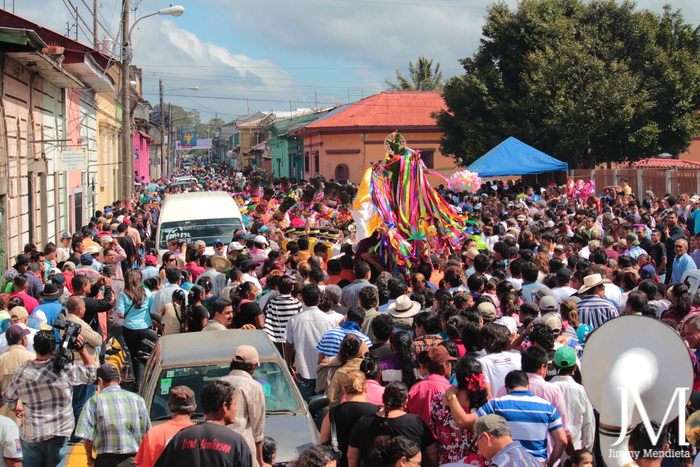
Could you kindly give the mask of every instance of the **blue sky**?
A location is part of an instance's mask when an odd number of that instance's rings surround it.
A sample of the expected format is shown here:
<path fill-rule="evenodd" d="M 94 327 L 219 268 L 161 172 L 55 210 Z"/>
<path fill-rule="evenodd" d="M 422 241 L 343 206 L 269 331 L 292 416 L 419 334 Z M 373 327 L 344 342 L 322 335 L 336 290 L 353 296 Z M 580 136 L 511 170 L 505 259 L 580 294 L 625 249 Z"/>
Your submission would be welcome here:
<path fill-rule="evenodd" d="M 481 0 L 180 0 L 186 11 L 180 18 L 157 16 L 141 21 L 133 33 L 134 64 L 144 69 L 144 97 L 157 104 L 158 80 L 163 78 L 168 96 L 165 101 L 200 111 L 205 121 L 216 113 L 227 121 L 249 112 L 329 106 L 359 99 L 383 90 L 385 78 L 394 79 L 396 69 L 406 70 L 409 61 L 423 55 L 439 62 L 446 78 L 461 73 L 458 59 L 470 56 L 476 50 L 489 1 Z M 15 0 L 15 13 L 62 33 L 66 33 L 66 22 L 74 22 L 67 6 L 75 5 L 88 26 L 93 24 L 87 5 L 92 8 L 93 0 Z M 118 39 L 121 0 L 100 0 L 101 39 Z M 673 8 L 681 8 L 687 22 L 700 26 L 700 0 L 678 0 L 670 3 Z M 172 0 L 132 0 L 132 19 L 168 6 Z M 637 6 L 661 13 L 665 1 L 639 0 Z M 79 40 L 90 43 L 88 27 L 81 25 Z M 198 85 L 199 91 L 177 90 Z M 507 0 L 511 6 L 516 6 L 515 0 Z"/>

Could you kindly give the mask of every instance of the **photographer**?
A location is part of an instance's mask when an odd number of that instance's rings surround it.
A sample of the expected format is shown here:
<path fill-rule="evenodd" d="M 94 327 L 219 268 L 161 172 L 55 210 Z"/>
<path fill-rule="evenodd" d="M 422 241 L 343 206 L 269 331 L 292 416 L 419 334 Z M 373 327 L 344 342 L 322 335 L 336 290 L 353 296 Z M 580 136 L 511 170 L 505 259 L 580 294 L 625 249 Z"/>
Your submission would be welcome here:
<path fill-rule="evenodd" d="M 73 296 L 68 299 L 66 306 L 67 314 L 65 320 L 78 324 L 81 328 L 80 335 L 83 339 L 85 349 L 95 362 L 99 361 L 99 350 L 102 345 L 103 338 L 87 324 L 83 319 L 86 309 L 84 300 L 81 297 Z M 95 384 L 86 384 L 74 387 L 73 400 L 73 411 L 76 424 L 83 407 L 87 400 L 94 395 L 97 388 Z M 79 353 L 75 350 L 72 357 L 77 360 Z"/>
<path fill-rule="evenodd" d="M 92 329 L 102 336 L 104 335 L 98 317 L 98 313 L 103 313 L 111 310 L 114 306 L 114 295 L 112 289 L 112 280 L 108 277 L 101 277 L 92 287 L 88 278 L 82 275 L 75 275 L 72 280 L 72 284 L 74 295 L 84 299 L 86 309 L 83 320 L 89 324 Z M 104 286 L 104 299 L 99 299 L 95 298 L 99 292 L 100 287 Z"/>
<path fill-rule="evenodd" d="M 23 417 L 24 421 L 21 430 L 21 443 L 25 465 L 60 465 L 64 460 L 67 441 L 74 427 L 74 418 L 72 412 L 72 398 L 74 386 L 94 383 L 96 376 L 96 367 L 95 362 L 83 345 L 83 338 L 78 336 L 76 346 L 84 366 L 69 362 L 62 371 L 56 371 L 54 367 L 56 346 L 54 331 L 39 331 L 33 340 L 37 358 L 27 362 L 20 367 L 14 375 L 5 392 L 6 407 L 14 409 L 19 417 Z M 23 409 L 17 409 L 17 401 L 22 399 Z"/>

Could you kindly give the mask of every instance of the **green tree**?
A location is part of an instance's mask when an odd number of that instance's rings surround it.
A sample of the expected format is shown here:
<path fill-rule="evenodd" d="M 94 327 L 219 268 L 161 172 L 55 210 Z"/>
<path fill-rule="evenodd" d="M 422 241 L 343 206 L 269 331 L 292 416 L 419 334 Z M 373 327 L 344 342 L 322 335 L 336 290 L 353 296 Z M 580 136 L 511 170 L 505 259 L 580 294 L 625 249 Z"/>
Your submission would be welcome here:
<path fill-rule="evenodd" d="M 693 136 L 700 131 L 700 29 L 685 24 L 681 15 L 666 7 L 662 16 L 645 10 L 635 12 L 634 3 L 602 0 L 585 3 L 580 0 L 524 0 L 514 12 L 501 2 L 490 7 L 483 33 L 485 38 L 473 57 L 461 60 L 466 74 L 450 79 L 445 86 L 444 95 L 448 110 L 436 114 L 438 125 L 443 132 L 442 151 L 453 155 L 459 163 L 468 164 L 509 136 L 514 136 L 576 167 L 591 167 L 598 163 L 632 161 L 666 152 L 677 154 L 687 149 Z"/>
<path fill-rule="evenodd" d="M 417 65 L 414 66 L 413 62 L 409 61 L 409 73 L 407 77 L 402 74 L 400 70 L 396 70 L 396 83 L 386 80 L 384 80 L 389 90 L 398 91 L 426 91 L 441 90 L 443 86 L 443 76 L 440 70 L 440 64 L 436 63 L 433 69 L 433 61 L 422 56 L 418 58 Z"/>

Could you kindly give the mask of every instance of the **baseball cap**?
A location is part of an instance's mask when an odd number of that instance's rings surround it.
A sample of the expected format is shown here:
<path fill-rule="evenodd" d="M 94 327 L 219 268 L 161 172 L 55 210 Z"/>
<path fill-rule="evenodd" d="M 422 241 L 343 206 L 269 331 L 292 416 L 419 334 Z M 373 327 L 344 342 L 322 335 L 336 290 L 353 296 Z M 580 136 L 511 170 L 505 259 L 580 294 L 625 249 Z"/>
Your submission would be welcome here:
<path fill-rule="evenodd" d="M 254 243 L 265 244 L 269 244 L 268 240 L 263 236 L 262 235 L 258 235 L 254 237 Z"/>
<path fill-rule="evenodd" d="M 466 255 L 469 259 L 474 260 L 475 257 L 479 255 L 479 253 L 478 249 L 474 248 L 469 248 L 471 249 L 467 250 Z"/>
<path fill-rule="evenodd" d="M 544 286 L 540 288 L 533 292 L 538 298 L 543 298 L 546 296 L 553 296 L 553 291 L 548 287 Z"/>
<path fill-rule="evenodd" d="M 646 190 L 645 193 L 646 194 L 652 198 L 654 197 L 654 192 L 651 190 Z"/>
<path fill-rule="evenodd" d="M 64 232 L 61 236 L 62 239 L 72 239 L 72 234 L 69 232 Z"/>
<path fill-rule="evenodd" d="M 479 313 L 482 317 L 485 322 L 492 322 L 496 317 L 496 311 L 495 307 L 492 302 L 483 302 L 478 305 L 477 309 Z"/>
<path fill-rule="evenodd" d="M 569 368 L 576 365 L 577 356 L 575 349 L 570 346 L 563 346 L 555 351 L 554 358 L 554 362 L 557 367 L 561 369 L 564 368 Z"/>
<path fill-rule="evenodd" d="M 91 265 L 93 262 L 93 257 L 89 253 L 85 253 L 80 256 L 80 261 L 81 265 Z"/>
<path fill-rule="evenodd" d="M 152 255 L 147 255 L 145 259 L 145 263 L 148 265 L 155 265 L 157 264 L 157 260 L 156 256 Z"/>
<path fill-rule="evenodd" d="M 246 345 L 240 345 L 235 349 L 233 360 L 247 364 L 253 364 L 258 363 L 259 359 L 258 353 L 254 346 Z"/>
<path fill-rule="evenodd" d="M 545 313 L 552 312 L 557 310 L 558 303 L 557 298 L 551 295 L 546 295 L 541 298 L 539 306 L 540 311 Z M 561 329 L 561 326 L 558 328 Z"/>
<path fill-rule="evenodd" d="M 603 239 L 603 245 L 610 245 L 614 244 L 614 240 L 612 236 L 605 236 Z"/>
<path fill-rule="evenodd" d="M 5 333 L 6 338 L 8 345 L 13 345 L 19 343 L 23 337 L 29 335 L 31 330 L 18 324 L 13 324 L 15 325 L 10 326 Z"/>
<path fill-rule="evenodd" d="M 169 394 L 169 399 L 168 404 L 173 407 L 176 407 L 182 410 L 194 410 L 196 406 L 195 395 L 193 390 L 187 386 L 184 385 L 171 388 Z"/>
<path fill-rule="evenodd" d="M 451 361 L 456 361 L 457 359 L 456 357 L 452 357 L 444 346 L 438 345 L 428 349 L 427 352 L 428 356 L 434 363 L 443 364 L 447 363 Z"/>
<path fill-rule="evenodd" d="M 656 270 L 652 264 L 647 264 L 640 269 L 640 276 L 642 280 L 647 279 L 652 279 L 656 277 Z"/>
<path fill-rule="evenodd" d="M 244 249 L 244 246 L 238 242 L 236 241 L 232 242 L 231 242 L 228 247 L 228 251 L 239 251 Z"/>
<path fill-rule="evenodd" d="M 15 266 L 14 264 L 15 269 L 18 266 L 29 264 L 31 261 L 29 257 L 25 254 L 18 254 L 16 257 Z"/>
<path fill-rule="evenodd" d="M 484 432 L 489 432 L 497 430 L 501 433 L 511 433 L 505 418 L 499 415 L 493 414 L 488 414 L 477 419 L 473 427 L 474 435 L 474 439 L 473 444 L 476 445 L 476 442 Z"/>
<path fill-rule="evenodd" d="M 104 381 L 114 381 L 120 378 L 120 374 L 118 369 L 114 365 L 109 363 L 105 363 L 97 369 L 96 376 Z"/>
<path fill-rule="evenodd" d="M 558 333 L 560 333 L 563 327 L 561 317 L 555 312 L 556 308 L 556 304 L 554 310 L 546 313 L 539 319 L 539 322 L 548 326 L 552 330 Z"/>
<path fill-rule="evenodd" d="M 518 215 L 516 218 L 516 220 L 521 222 L 526 220 L 527 219 L 526 216 L 522 215 Z"/>
<path fill-rule="evenodd" d="M 221 239 L 217 239 L 214 243 L 214 246 L 220 245 L 224 245 L 224 243 Z"/>
<path fill-rule="evenodd" d="M 631 242 L 635 245 L 639 245 L 639 241 L 636 235 L 637 234 L 632 233 L 628 233 L 625 238 Z"/>
<path fill-rule="evenodd" d="M 246 234 L 244 231 L 237 231 L 234 236 L 234 240 L 238 240 L 245 239 L 247 235 Z"/>
<path fill-rule="evenodd" d="M 21 306 L 15 306 L 10 312 L 10 318 L 11 320 L 15 320 L 24 319 L 29 317 L 29 314 L 26 308 Z"/>
<path fill-rule="evenodd" d="M 555 280 L 559 282 L 566 282 L 570 281 L 572 275 L 572 271 L 567 268 L 563 268 L 556 272 Z"/>

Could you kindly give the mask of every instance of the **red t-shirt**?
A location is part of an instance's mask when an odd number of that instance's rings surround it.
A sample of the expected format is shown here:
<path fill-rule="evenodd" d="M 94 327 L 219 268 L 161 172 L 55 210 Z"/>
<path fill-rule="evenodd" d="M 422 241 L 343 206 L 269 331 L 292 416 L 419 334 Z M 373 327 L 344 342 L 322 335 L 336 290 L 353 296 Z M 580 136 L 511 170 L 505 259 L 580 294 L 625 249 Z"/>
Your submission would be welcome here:
<path fill-rule="evenodd" d="M 179 423 L 172 420 L 166 422 L 155 426 L 148 430 L 141 443 L 134 462 L 140 467 L 153 467 L 165 448 L 170 439 L 182 429 L 195 424 L 191 422 Z"/>

